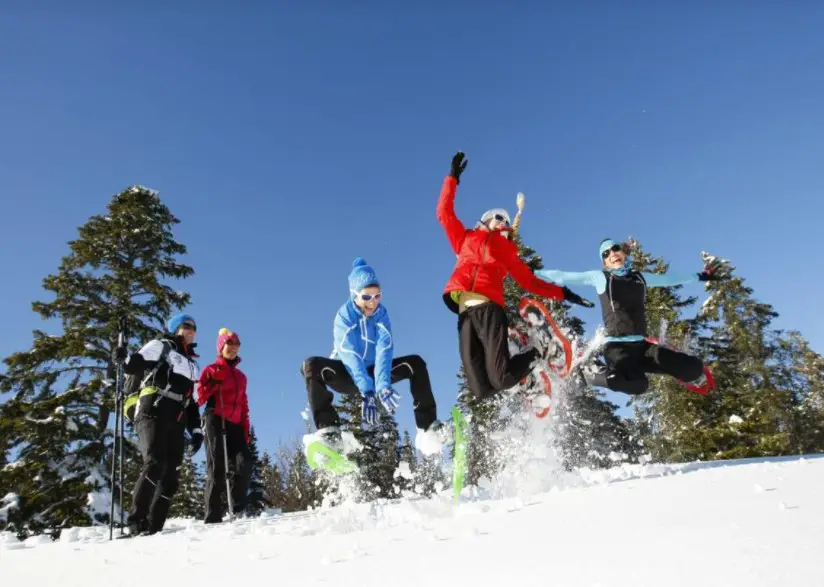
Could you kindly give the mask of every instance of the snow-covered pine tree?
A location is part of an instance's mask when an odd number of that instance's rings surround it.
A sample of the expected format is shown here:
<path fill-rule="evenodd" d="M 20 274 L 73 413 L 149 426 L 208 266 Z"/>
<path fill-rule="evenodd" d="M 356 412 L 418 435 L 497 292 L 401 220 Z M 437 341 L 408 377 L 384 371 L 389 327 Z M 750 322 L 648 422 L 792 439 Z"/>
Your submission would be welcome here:
<path fill-rule="evenodd" d="M 52 301 L 34 301 L 32 309 L 45 320 L 54 320 L 63 332 L 51 333 L 37 328 L 30 350 L 18 352 L 4 359 L 7 371 L 0 380 L 0 394 L 12 394 L 0 408 L 7 451 L 12 454 L 16 465 L 0 469 L 0 487 L 15 487 L 20 499 L 15 522 L 4 527 L 23 536 L 44 532 L 57 536 L 61 528 L 108 522 L 108 484 L 112 435 L 109 428 L 114 401 L 116 371 L 110 355 L 117 342 L 118 318 L 127 316 L 134 344 L 150 339 L 172 310 L 188 305 L 190 295 L 161 283 L 165 279 L 184 279 L 194 272 L 175 258 L 186 253 L 186 248 L 174 239 L 171 227 L 180 222 L 161 201 L 156 192 L 135 185 L 112 197 L 105 215 L 95 215 L 79 228 L 78 238 L 69 242 L 70 252 L 62 260 L 57 274 L 46 276 L 42 286 L 55 297 Z M 125 448 L 125 464 L 140 459 L 130 442 Z M 133 477 L 125 479 L 127 496 L 134 481 Z"/>
<path fill-rule="evenodd" d="M 358 394 L 349 395 L 339 394 L 340 404 L 338 408 L 342 427 L 351 431 L 363 448 L 349 457 L 356 462 L 359 468 L 358 483 L 359 498 L 367 501 L 378 498 L 389 498 L 395 496 L 394 485 L 394 474 L 399 462 L 399 442 L 400 436 L 396 420 L 380 407 L 378 424 L 370 428 L 363 428 L 362 423 L 362 396 Z"/>
<path fill-rule="evenodd" d="M 192 456 L 186 454 L 180 468 L 180 483 L 178 491 L 171 503 L 169 517 L 203 519 L 205 514 L 204 508 L 205 477 L 202 463 L 196 462 Z"/>
<path fill-rule="evenodd" d="M 796 331 L 783 332 L 779 340 L 776 359 L 778 366 L 776 381 L 778 385 L 789 390 L 796 399 L 798 405 L 793 436 L 794 451 L 803 454 L 824 452 L 824 358 L 812 349 L 802 335 Z"/>
<path fill-rule="evenodd" d="M 782 455 L 797 453 L 803 444 L 799 436 L 799 414 L 803 412 L 804 395 L 793 393 L 799 389 L 792 384 L 793 357 L 782 351 L 781 333 L 772 327 L 772 322 L 778 315 L 770 304 L 757 301 L 741 276 L 735 275 L 735 266 L 724 260 L 721 271 L 730 278 L 722 281 L 706 283 L 705 287 L 710 296 L 694 322 L 701 335 L 699 341 L 702 354 L 711 361 L 710 366 L 718 387 L 706 400 L 699 402 L 702 417 L 688 422 L 692 429 L 680 445 L 683 459 L 722 459 Z M 705 259 L 715 259 L 710 255 L 705 255 Z"/>
<path fill-rule="evenodd" d="M 253 464 L 248 493 L 247 512 L 252 515 L 257 515 L 270 505 L 266 490 L 264 474 L 264 464 L 259 453 L 257 437 L 253 426 L 250 430 L 250 442 L 249 446 Z"/>
<path fill-rule="evenodd" d="M 263 486 L 263 491 L 268 503 L 268 507 L 283 509 L 285 506 L 284 482 L 281 470 L 276 459 L 265 450 L 261 459 L 261 478 Z"/>

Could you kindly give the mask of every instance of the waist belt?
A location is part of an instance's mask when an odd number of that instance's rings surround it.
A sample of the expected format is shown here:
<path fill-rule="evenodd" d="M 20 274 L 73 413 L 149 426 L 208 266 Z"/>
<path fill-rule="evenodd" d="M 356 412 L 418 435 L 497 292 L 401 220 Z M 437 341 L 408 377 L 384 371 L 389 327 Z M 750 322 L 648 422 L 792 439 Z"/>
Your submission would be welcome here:
<path fill-rule="evenodd" d="M 166 398 L 170 399 L 179 403 L 183 403 L 185 398 L 183 394 L 175 393 L 164 389 L 160 389 L 156 387 L 152 386 L 148 386 L 143 388 L 140 393 L 141 398 L 145 396 L 154 395 L 156 394 Z"/>

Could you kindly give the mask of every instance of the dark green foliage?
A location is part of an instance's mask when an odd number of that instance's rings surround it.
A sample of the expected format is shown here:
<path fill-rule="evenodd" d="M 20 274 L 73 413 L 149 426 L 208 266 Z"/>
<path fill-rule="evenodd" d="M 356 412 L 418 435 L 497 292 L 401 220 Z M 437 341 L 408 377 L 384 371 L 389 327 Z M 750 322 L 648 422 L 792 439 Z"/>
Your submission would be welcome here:
<path fill-rule="evenodd" d="M 162 278 L 183 279 L 194 272 L 174 259 L 187 250 L 173 239 L 171 227 L 179 222 L 152 191 L 134 186 L 111 198 L 106 215 L 94 216 L 79 229 L 78 238 L 69 243 L 70 253 L 62 259 L 58 272 L 43 279 L 43 287 L 55 297 L 51 301 L 35 301 L 31 308 L 61 333 L 51 335 L 46 330 L 35 329 L 31 348 L 5 358 L 6 373 L 0 379 L 0 395 L 9 394 L 0 409 L 3 456 L 14 455 L 16 466 L 0 468 L 0 487 L 13 488 L 20 497 L 15 517 L 3 528 L 17 532 L 21 537 L 45 531 L 57 536 L 62 527 L 107 522 L 108 512 L 88 503 L 87 495 L 107 491 L 111 451 L 111 413 L 114 403 L 115 367 L 110 358 L 117 341 L 118 317 L 127 315 L 135 345 L 151 338 L 171 311 L 189 303 L 189 295 L 161 283 Z M 125 447 L 125 472 L 132 472 L 128 464 L 140 459 L 131 441 Z M 127 495 L 135 477 L 126 476 Z"/>

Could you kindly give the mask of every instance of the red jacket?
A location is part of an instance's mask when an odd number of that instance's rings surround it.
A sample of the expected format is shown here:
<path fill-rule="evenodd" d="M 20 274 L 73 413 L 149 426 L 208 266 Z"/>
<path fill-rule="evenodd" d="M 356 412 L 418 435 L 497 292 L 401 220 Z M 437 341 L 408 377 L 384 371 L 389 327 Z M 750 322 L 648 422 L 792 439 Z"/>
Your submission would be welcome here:
<path fill-rule="evenodd" d="M 237 366 L 240 362 L 240 357 L 235 361 L 234 365 L 228 363 L 226 359 L 221 356 L 215 362 L 203 369 L 199 378 L 198 395 L 198 403 L 201 407 L 208 402 L 216 415 L 224 418 L 231 423 L 243 425 L 247 443 L 249 442 L 249 408 L 247 392 L 247 379 L 245 375 Z"/>
<path fill-rule="evenodd" d="M 450 297 L 453 291 L 473 292 L 482 295 L 504 307 L 503 280 L 510 274 L 518 284 L 531 293 L 549 299 L 563 300 L 562 288 L 539 279 L 520 258 L 515 244 L 497 231 L 490 231 L 478 229 L 467 230 L 457 217 L 454 210 L 454 203 L 457 187 L 457 180 L 453 177 L 445 177 L 437 208 L 438 219 L 444 228 L 449 241 L 458 258 L 455 267 L 443 293 L 444 302 L 453 312 L 458 313 L 460 306 Z"/>

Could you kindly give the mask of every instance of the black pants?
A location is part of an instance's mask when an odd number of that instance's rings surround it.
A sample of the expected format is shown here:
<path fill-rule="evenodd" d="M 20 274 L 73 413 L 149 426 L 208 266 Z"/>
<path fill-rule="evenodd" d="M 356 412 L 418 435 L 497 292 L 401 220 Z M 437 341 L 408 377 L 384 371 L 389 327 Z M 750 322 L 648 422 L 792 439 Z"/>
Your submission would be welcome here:
<path fill-rule="evenodd" d="M 530 366 L 537 357 L 537 353 L 534 349 L 511 357 L 508 344 L 508 320 L 504 309 L 496 303 L 487 302 L 469 308 L 460 314 L 458 320 L 460 355 L 469 388 L 476 400 L 484 400 L 500 391 L 516 385 L 530 370 Z"/>
<path fill-rule="evenodd" d="M 321 357 L 309 357 L 302 366 L 302 372 L 306 380 L 307 391 L 315 425 L 318 430 L 331 426 L 339 426 L 339 417 L 333 405 L 334 395 L 327 389 L 327 385 L 336 392 L 353 395 L 360 393 L 342 361 Z M 433 395 L 427 365 L 418 354 L 394 358 L 392 363 L 391 380 L 393 384 L 409 378 L 417 429 L 427 430 L 437 417 L 436 403 Z M 368 368 L 369 375 L 374 377 L 374 366 Z"/>
<path fill-rule="evenodd" d="M 647 374 L 666 374 L 686 382 L 694 380 L 702 375 L 704 366 L 701 360 L 693 356 L 644 341 L 632 342 L 606 343 L 603 354 L 607 364 L 607 375 L 595 375 L 588 383 L 633 395 L 643 394 L 648 388 Z"/>
<path fill-rule="evenodd" d="M 151 533 L 159 532 L 164 526 L 170 506 L 170 501 L 178 490 L 179 482 L 179 474 L 178 467 L 182 464 L 184 453 L 184 424 L 174 418 L 162 415 L 139 417 L 135 424 L 144 464 L 134 489 L 132 509 L 127 519 L 131 532 L 136 533 L 148 530 Z"/>
<path fill-rule="evenodd" d="M 222 432 L 222 418 L 209 409 L 203 414 L 203 428 L 205 437 L 207 477 L 205 487 L 205 523 L 221 522 L 225 512 L 223 499 L 226 492 L 226 468 Z M 226 440 L 230 471 L 230 482 L 234 514 L 243 512 L 246 508 L 248 496 L 247 492 L 253 465 L 251 453 L 245 439 L 244 429 L 242 425 L 226 421 Z"/>

